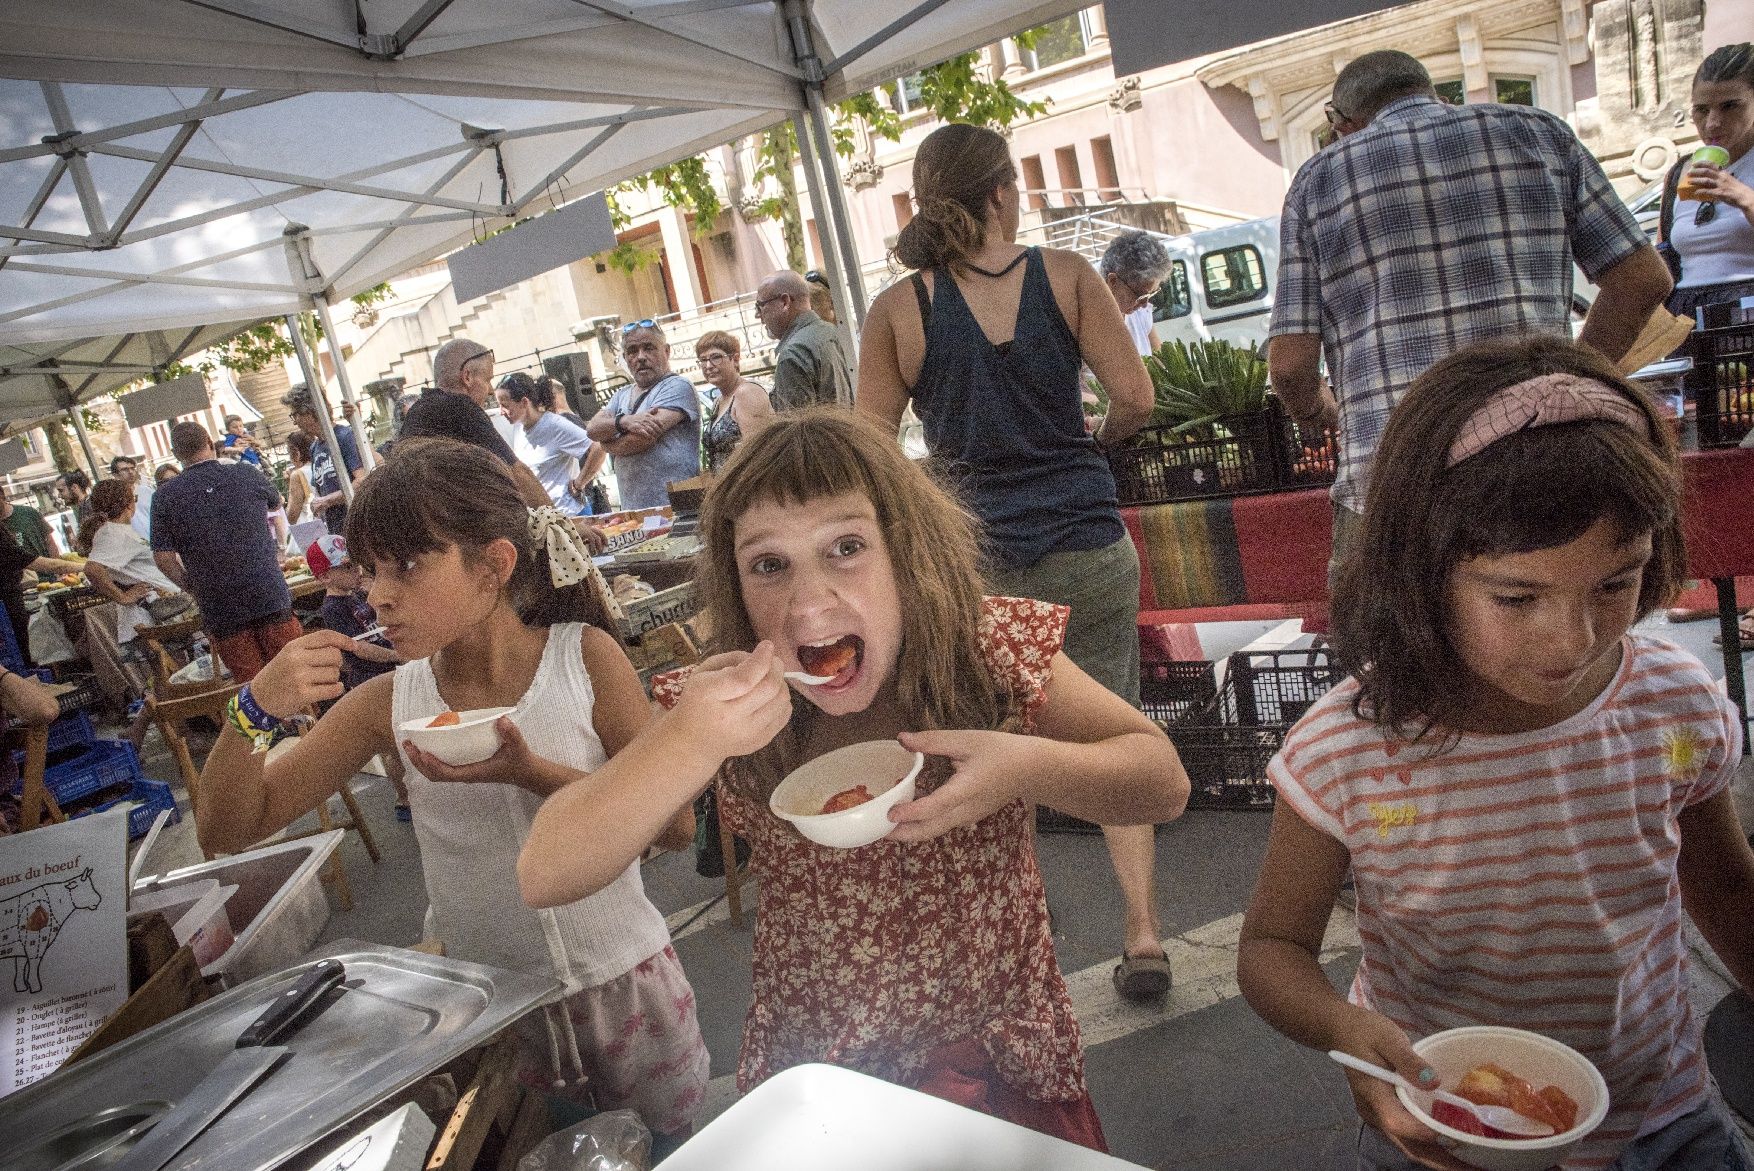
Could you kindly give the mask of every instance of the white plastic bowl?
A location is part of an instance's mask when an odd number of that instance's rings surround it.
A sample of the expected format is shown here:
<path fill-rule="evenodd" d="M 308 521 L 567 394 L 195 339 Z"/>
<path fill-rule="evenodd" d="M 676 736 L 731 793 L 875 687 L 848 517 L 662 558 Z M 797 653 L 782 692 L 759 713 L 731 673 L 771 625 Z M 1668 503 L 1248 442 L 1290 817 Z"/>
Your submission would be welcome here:
<path fill-rule="evenodd" d="M 770 809 L 777 816 L 793 824 L 806 839 L 833 848 L 852 848 L 868 845 L 888 835 L 894 827 L 887 817 L 891 807 L 914 796 L 918 774 L 924 763 L 924 755 L 906 749 L 896 740 L 862 742 L 830 752 L 805 764 L 784 778 L 770 798 Z M 816 813 L 831 796 L 860 784 L 875 794 L 870 801 L 835 814 Z"/>
<path fill-rule="evenodd" d="M 1587 1058 L 1568 1046 L 1534 1032 L 1503 1026 L 1473 1026 L 1442 1031 L 1414 1043 L 1414 1047 L 1451 1091 L 1469 1070 L 1491 1062 L 1531 1082 L 1537 1090 L 1551 1084 L 1566 1092 L 1578 1105 L 1577 1123 L 1570 1130 L 1543 1138 L 1513 1140 L 1477 1137 L 1438 1122 L 1430 1115 L 1431 1096 L 1395 1089 L 1400 1101 L 1422 1122 L 1455 1144 L 1450 1150 L 1457 1159 L 1487 1171 L 1544 1171 L 1564 1161 L 1575 1146 L 1601 1124 L 1609 1108 L 1609 1092 L 1601 1074 Z"/>
<path fill-rule="evenodd" d="M 498 719 L 515 711 L 514 707 L 495 707 L 458 712 L 460 719 L 457 724 L 434 728 L 428 726 L 434 717 L 430 716 L 403 722 L 399 729 L 401 735 L 423 751 L 451 765 L 465 765 L 485 760 L 498 750 L 500 742 L 495 724 Z"/>

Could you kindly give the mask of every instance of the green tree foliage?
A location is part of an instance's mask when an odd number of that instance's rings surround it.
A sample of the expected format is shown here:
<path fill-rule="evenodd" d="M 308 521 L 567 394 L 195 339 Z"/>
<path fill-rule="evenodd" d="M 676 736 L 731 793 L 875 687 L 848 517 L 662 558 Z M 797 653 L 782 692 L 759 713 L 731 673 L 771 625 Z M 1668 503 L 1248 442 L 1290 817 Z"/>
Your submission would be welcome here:
<path fill-rule="evenodd" d="M 985 77 L 980 69 L 980 52 L 968 52 L 926 69 L 919 76 L 919 102 L 936 120 L 1005 127 L 1018 119 L 1045 113 L 1045 103 L 1022 100 L 1002 79 Z M 789 267 L 800 271 L 807 265 L 795 170 L 799 150 L 795 122 L 788 121 L 761 134 L 756 149 L 755 187 L 766 193 L 755 209 L 757 216 L 779 220 Z M 660 192 L 666 203 L 693 215 L 696 233 L 710 233 L 723 206 L 711 184 L 704 157 L 697 156 L 651 172 L 620 185 L 615 191 Z M 857 149 L 856 129 L 861 121 L 873 137 L 892 142 L 901 140 L 902 120 L 892 105 L 874 90 L 838 102 L 832 108 L 830 130 L 836 155 L 850 158 Z M 656 253 L 624 242 L 596 259 L 621 271 L 632 272 L 656 259 Z M 615 203 L 613 190 L 609 198 L 618 231 L 630 221 Z M 1029 49 L 1039 29 L 1017 35 L 1018 43 Z"/>

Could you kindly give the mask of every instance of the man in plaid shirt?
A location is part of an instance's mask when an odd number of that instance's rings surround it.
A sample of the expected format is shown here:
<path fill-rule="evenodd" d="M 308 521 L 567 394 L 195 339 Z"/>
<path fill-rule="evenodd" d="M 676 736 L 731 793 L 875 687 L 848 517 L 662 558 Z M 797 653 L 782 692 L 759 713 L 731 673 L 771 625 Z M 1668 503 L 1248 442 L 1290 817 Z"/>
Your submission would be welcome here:
<path fill-rule="evenodd" d="M 1533 107 L 1491 104 L 1453 107 L 1437 98 L 1425 67 L 1406 53 L 1390 50 L 1363 55 L 1340 72 L 1326 113 L 1341 140 L 1316 154 L 1295 176 L 1281 220 L 1281 258 L 1268 355 L 1273 386 L 1290 414 L 1302 423 L 1341 426 L 1339 473 L 1333 492 L 1335 565 L 1341 559 L 1363 509 L 1370 460 L 1391 409 L 1414 379 L 1439 359 L 1474 340 L 1535 331 L 1569 335 L 1574 261 L 1600 289 L 1578 339 L 1614 360 L 1623 356 L 1671 287 L 1668 271 L 1595 161 L 1560 118 Z M 1320 380 L 1319 362 L 1325 351 L 1331 389 Z"/>

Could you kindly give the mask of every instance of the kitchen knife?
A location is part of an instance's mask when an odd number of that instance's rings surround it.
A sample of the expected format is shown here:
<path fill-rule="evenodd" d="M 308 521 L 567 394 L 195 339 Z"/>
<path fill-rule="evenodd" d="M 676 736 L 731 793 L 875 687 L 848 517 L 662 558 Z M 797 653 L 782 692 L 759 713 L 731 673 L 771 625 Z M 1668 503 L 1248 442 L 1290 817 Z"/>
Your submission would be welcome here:
<path fill-rule="evenodd" d="M 114 1171 L 159 1171 L 292 1052 L 288 1048 L 274 1044 L 311 1018 L 325 1003 L 326 992 L 340 984 L 346 971 L 338 960 L 324 960 L 315 965 L 284 992 L 238 1037 L 235 1048 L 134 1146 L 114 1167 Z"/>

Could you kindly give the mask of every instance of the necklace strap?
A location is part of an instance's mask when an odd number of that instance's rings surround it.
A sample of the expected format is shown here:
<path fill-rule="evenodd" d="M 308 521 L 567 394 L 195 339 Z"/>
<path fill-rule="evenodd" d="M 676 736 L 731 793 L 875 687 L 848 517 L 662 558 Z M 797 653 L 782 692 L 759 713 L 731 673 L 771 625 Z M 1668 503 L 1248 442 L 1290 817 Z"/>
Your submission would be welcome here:
<path fill-rule="evenodd" d="M 991 271 L 973 264 L 965 262 L 964 267 L 973 272 L 992 279 L 998 279 L 1004 277 L 1028 256 L 1030 250 L 1024 249 L 1009 263 L 1003 268 L 997 271 Z"/>

